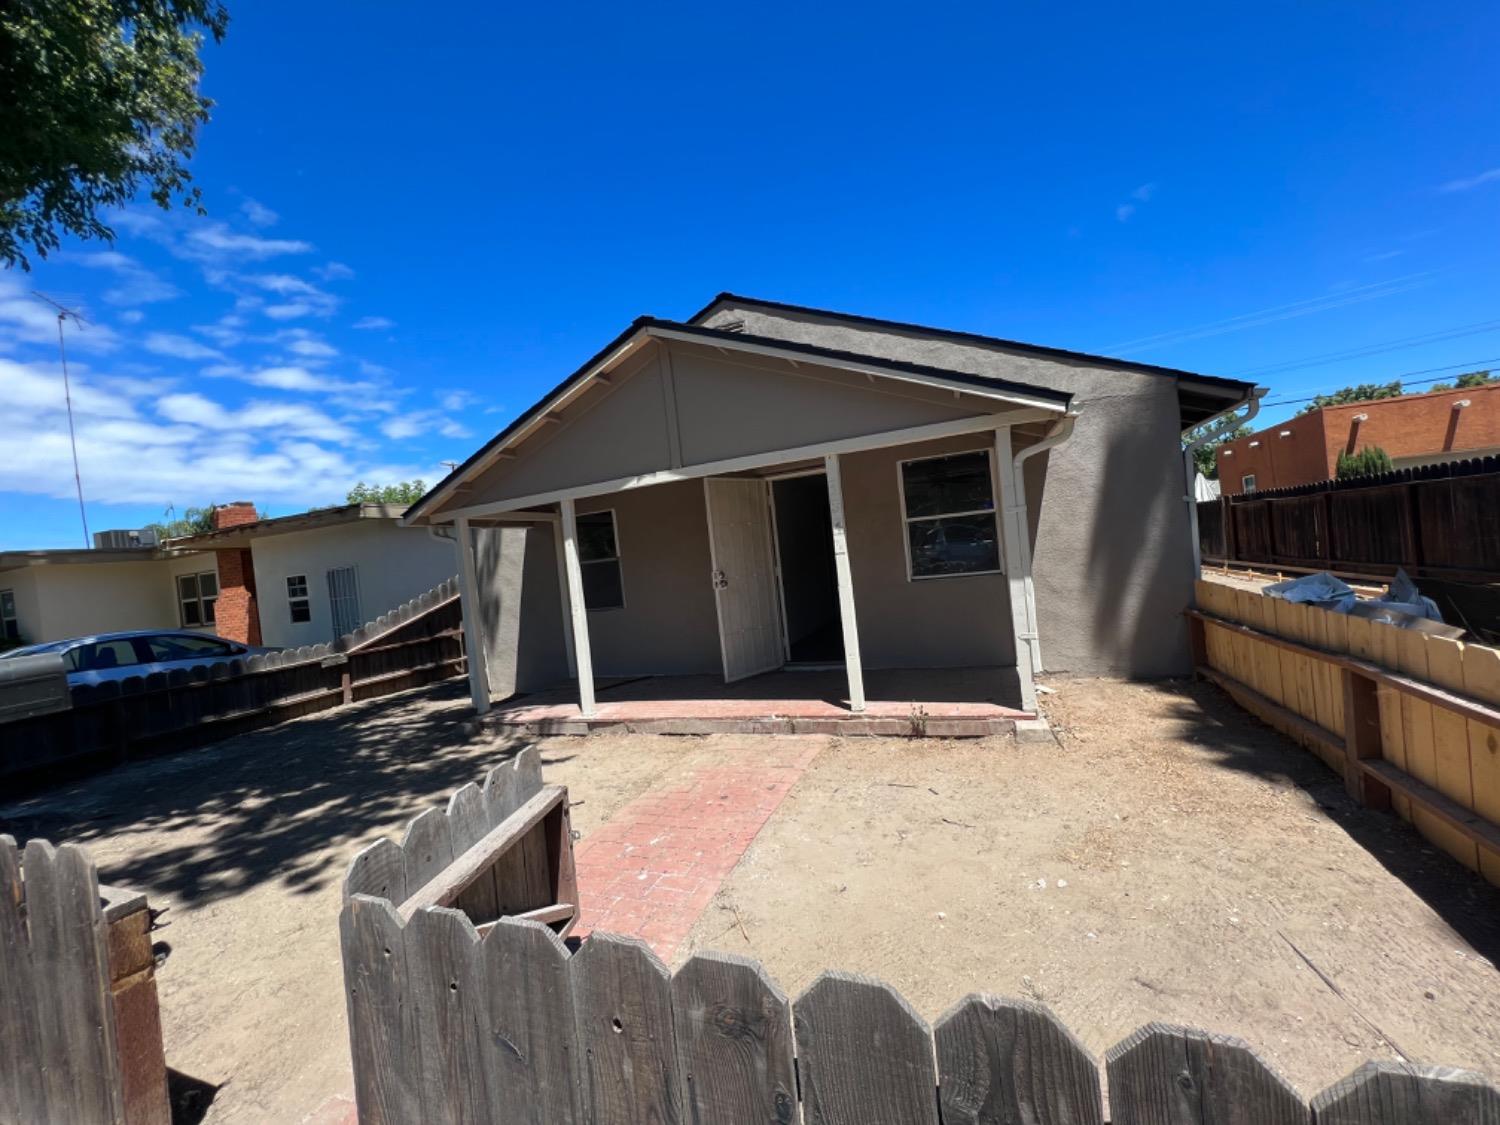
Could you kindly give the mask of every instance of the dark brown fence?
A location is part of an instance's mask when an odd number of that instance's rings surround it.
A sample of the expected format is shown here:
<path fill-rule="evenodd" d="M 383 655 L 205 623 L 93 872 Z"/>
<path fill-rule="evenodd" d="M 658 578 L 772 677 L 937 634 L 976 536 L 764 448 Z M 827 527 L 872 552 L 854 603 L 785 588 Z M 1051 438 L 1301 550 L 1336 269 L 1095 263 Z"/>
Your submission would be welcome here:
<path fill-rule="evenodd" d="M 1500 459 L 1491 457 L 1411 469 L 1386 474 L 1220 498 L 1198 503 L 1200 546 L 1203 557 L 1259 564 L 1389 574 L 1400 566 L 1414 575 L 1490 581 L 1500 580 Z"/>
<path fill-rule="evenodd" d="M 465 670 L 460 601 L 452 580 L 330 644 L 308 646 L 217 665 L 208 665 L 72 688 L 70 709 L 0 724 L 0 782 L 17 788 L 151 754 L 201 746 L 243 732 L 359 700 L 380 696 L 460 674 Z"/>

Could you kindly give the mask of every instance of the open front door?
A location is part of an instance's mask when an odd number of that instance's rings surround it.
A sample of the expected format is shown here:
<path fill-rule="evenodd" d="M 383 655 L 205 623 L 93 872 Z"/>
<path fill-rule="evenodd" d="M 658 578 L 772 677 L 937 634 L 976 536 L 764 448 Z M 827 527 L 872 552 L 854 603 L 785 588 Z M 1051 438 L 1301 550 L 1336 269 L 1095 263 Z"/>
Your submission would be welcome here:
<path fill-rule="evenodd" d="M 766 482 L 752 479 L 704 478 L 714 583 L 725 680 L 732 682 L 782 666 L 784 659 Z"/>

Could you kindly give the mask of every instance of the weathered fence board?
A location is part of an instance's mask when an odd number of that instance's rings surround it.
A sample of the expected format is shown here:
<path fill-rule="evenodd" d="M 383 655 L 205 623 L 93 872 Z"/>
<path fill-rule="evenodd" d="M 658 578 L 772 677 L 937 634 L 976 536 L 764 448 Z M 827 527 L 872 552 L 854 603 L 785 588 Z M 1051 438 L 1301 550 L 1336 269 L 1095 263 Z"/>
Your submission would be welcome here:
<path fill-rule="evenodd" d="M 19 855 L 13 838 L 0 834 L 0 1043 L 8 1046 L 0 1051 L 0 1121 L 44 1121 L 47 1116 L 47 1097 L 42 1067 L 29 1064 L 22 1052 L 9 1046 L 33 1040 L 39 1023 L 30 945 L 23 910 L 23 889 Z"/>
<path fill-rule="evenodd" d="M 796 1120 L 797 1090 L 790 1001 L 752 960 L 728 954 L 700 953 L 691 958 L 674 976 L 671 988 L 677 1047 L 684 1083 L 683 1097 L 687 1122 L 725 1125 L 786 1125 Z"/>
<path fill-rule="evenodd" d="M 420 1096 L 423 1120 L 439 1125 L 467 1125 L 487 1121 L 484 1035 L 488 1025 L 479 954 L 479 936 L 468 919 L 458 911 L 440 906 L 423 910 L 409 920 L 406 929 L 408 1000 L 415 1008 L 413 1028 L 421 1056 Z"/>
<path fill-rule="evenodd" d="M 1309 1108 L 1291 1086 L 1264 1063 L 1242 1040 L 1153 1022 L 1110 1050 L 1107 1060 L 1112 1125 L 1310 1125 Z"/>
<path fill-rule="evenodd" d="M 793 1004 L 806 1119 L 824 1125 L 938 1125 L 937 1078 L 929 1027 L 905 1000 L 886 984 L 866 977 L 825 970 Z"/>
<path fill-rule="evenodd" d="M 1098 1065 L 1072 1034 L 1045 1007 L 1034 1003 L 976 994 L 966 997 L 941 1017 L 934 1028 L 943 1125 L 1000 1125 L 1018 1121 L 1034 1125 L 1103 1125 Z"/>
<path fill-rule="evenodd" d="M 340 920 L 350 1041 L 360 1120 L 367 1125 L 403 1125 L 421 1120 L 421 1051 L 415 1023 L 415 1007 L 406 1001 L 408 993 L 406 937 L 392 902 L 359 894 L 348 899 Z"/>
<path fill-rule="evenodd" d="M 1448 1068 L 1425 1067 L 1387 1062 L 1369 1062 L 1318 1096 L 1312 1103 L 1317 1125 L 1500 1125 L 1500 1092 L 1472 1073 Z"/>

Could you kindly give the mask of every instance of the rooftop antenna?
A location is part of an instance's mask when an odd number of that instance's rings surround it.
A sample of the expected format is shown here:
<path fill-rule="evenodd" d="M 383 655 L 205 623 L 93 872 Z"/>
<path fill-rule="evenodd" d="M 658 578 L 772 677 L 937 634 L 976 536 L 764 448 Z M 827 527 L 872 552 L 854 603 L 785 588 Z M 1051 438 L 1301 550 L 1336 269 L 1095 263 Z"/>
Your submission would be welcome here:
<path fill-rule="evenodd" d="M 450 475 L 459 466 L 457 461 L 443 460 L 438 463 L 445 468 Z"/>
<path fill-rule="evenodd" d="M 86 549 L 93 545 L 89 534 L 78 460 L 75 431 L 65 347 L 63 326 L 65 320 L 72 319 L 81 329 L 87 325 L 85 319 L 74 310 L 63 305 L 40 291 L 32 290 L 34 295 L 57 310 L 59 352 L 64 384 L 75 482 Z"/>

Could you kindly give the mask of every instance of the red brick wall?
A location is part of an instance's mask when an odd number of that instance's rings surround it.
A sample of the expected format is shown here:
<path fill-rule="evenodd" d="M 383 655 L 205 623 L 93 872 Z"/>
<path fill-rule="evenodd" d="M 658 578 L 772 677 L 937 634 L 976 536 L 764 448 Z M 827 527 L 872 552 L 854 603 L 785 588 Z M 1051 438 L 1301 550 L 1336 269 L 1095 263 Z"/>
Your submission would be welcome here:
<path fill-rule="evenodd" d="M 251 550 L 247 548 L 225 548 L 216 551 L 220 590 L 215 607 L 216 631 L 220 636 L 246 644 L 259 646 L 262 642 Z"/>
<path fill-rule="evenodd" d="M 1295 486 L 1333 478 L 1340 452 L 1354 452 L 1372 445 L 1382 448 L 1394 459 L 1452 452 L 1457 459 L 1470 450 L 1491 450 L 1500 445 L 1500 384 L 1345 404 L 1303 415 L 1220 446 L 1216 461 L 1223 494 L 1240 494 L 1244 475 L 1255 474 L 1257 490 Z M 1455 411 L 1454 404 L 1467 398 L 1471 405 Z M 1354 417 L 1364 413 L 1366 420 L 1355 424 Z"/>
<path fill-rule="evenodd" d="M 229 504 L 216 506 L 213 511 L 213 524 L 216 531 L 227 528 L 256 522 L 259 518 L 253 503 L 246 501 L 237 501 Z"/>

